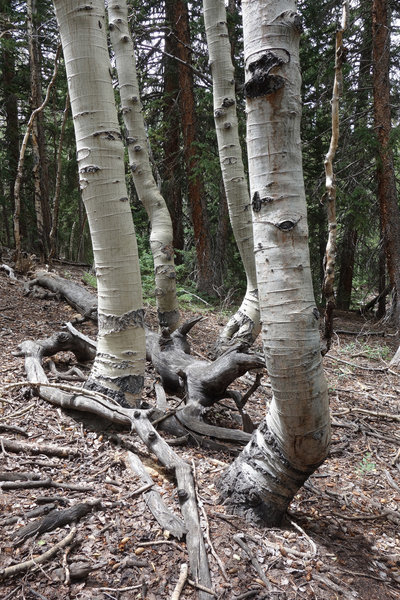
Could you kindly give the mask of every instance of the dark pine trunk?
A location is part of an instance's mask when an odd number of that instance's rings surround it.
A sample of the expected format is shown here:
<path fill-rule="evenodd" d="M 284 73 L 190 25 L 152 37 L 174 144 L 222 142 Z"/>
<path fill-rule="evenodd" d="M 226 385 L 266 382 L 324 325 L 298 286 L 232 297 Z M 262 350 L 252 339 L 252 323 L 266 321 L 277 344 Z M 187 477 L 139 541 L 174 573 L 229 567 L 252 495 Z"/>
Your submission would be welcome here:
<path fill-rule="evenodd" d="M 174 27 L 178 41 L 177 48 L 177 56 L 182 62 L 178 62 L 179 80 L 179 104 L 180 110 L 185 162 L 187 173 L 188 194 L 195 239 L 198 272 L 197 285 L 199 290 L 214 296 L 211 243 L 209 235 L 210 231 L 204 192 L 200 176 L 196 174 L 197 168 L 196 145 L 196 125 L 195 102 L 193 79 L 193 73 L 190 67 L 191 63 L 190 35 L 188 5 L 184 0 L 175 0 L 175 6 Z"/>
<path fill-rule="evenodd" d="M 357 233 L 353 226 L 354 218 L 350 217 L 342 240 L 340 256 L 340 267 L 336 303 L 338 309 L 345 310 L 349 310 L 351 301 L 352 287 L 356 246 L 358 234 Z"/>
<path fill-rule="evenodd" d="M 395 304 L 393 314 L 397 326 L 400 322 L 400 303 L 398 299 L 400 292 L 400 214 L 397 199 L 397 192 L 392 148 L 390 144 L 391 124 L 390 89 L 389 73 L 390 63 L 390 14 L 387 0 L 374 0 L 372 10 L 373 65 L 374 118 L 378 141 L 377 174 L 377 189 L 385 251 L 387 267 L 389 278 L 395 292 Z"/>
<path fill-rule="evenodd" d="M 10 226 L 14 209 L 14 187 L 17 171 L 19 155 L 19 127 L 17 97 L 16 95 L 17 87 L 15 76 L 15 55 L 11 41 L 12 37 L 9 32 L 5 32 L 2 38 L 1 60 L 2 64 L 2 85 L 4 96 L 4 108 L 6 120 L 5 137 L 5 143 L 7 154 L 5 176 L 3 180 L 4 186 L 4 200 L 2 209 L 3 215 L 3 224 L 7 246 L 11 247 L 12 244 L 10 232 Z M 4 8 L 5 12 L 11 11 L 11 1 L 6 1 Z"/>
<path fill-rule="evenodd" d="M 165 47 L 166 55 L 164 59 L 164 121 L 166 125 L 164 148 L 163 175 L 163 187 L 162 192 L 171 215 L 173 230 L 173 244 L 175 249 L 183 251 L 184 247 L 183 212 L 181 187 L 182 183 L 182 175 L 180 167 L 180 122 L 178 101 L 179 95 L 179 73 L 178 64 L 174 56 L 177 56 L 177 40 L 174 32 L 175 12 L 174 8 L 175 0 L 165 0 L 165 7 L 166 23 L 169 28 L 165 37 Z M 175 264 L 182 264 L 183 258 L 181 254 L 177 253 L 175 259 Z"/>

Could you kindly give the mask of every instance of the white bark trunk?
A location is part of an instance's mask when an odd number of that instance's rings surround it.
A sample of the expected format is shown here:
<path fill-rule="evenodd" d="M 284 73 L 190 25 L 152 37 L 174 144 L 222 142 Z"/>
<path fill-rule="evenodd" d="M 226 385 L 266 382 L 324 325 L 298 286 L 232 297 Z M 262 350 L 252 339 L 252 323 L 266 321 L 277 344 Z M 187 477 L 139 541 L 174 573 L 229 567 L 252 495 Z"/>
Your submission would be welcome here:
<path fill-rule="evenodd" d="M 54 0 L 63 48 L 76 139 L 80 186 L 91 232 L 98 285 L 98 313 L 99 327 L 97 353 L 88 386 L 101 389 L 122 404 L 134 406 L 140 397 L 143 383 L 145 352 L 145 341 L 139 264 L 135 233 L 125 182 L 124 152 L 115 104 L 110 71 L 110 63 L 107 46 L 104 4 L 101 0 L 91 0 L 87 3 L 80 0 Z"/>
<path fill-rule="evenodd" d="M 242 0 L 243 9 L 246 79 L 245 90 L 248 116 L 247 137 L 255 248 L 264 351 L 274 396 L 268 414 L 251 441 L 224 476 L 221 489 L 241 513 L 251 518 L 272 524 L 278 524 L 294 495 L 308 477 L 328 455 L 330 436 L 330 426 L 327 388 L 322 367 L 318 324 L 319 316 L 314 300 L 309 260 L 307 219 L 302 167 L 300 132 L 301 105 L 300 90 L 301 81 L 298 50 L 300 21 L 294 0 L 266 1 Z"/>
<path fill-rule="evenodd" d="M 214 115 L 221 168 L 232 228 L 247 277 L 247 290 L 241 306 L 237 312 L 228 322 L 220 336 L 218 344 L 223 350 L 232 338 L 234 342 L 244 341 L 251 344 L 260 332 L 260 318 L 258 302 L 256 273 L 254 255 L 253 233 L 249 194 L 244 168 L 239 138 L 236 108 L 234 71 L 231 56 L 231 48 L 228 33 L 224 0 L 203 0 L 204 16 L 213 84 Z"/>
<path fill-rule="evenodd" d="M 175 330 L 179 322 L 179 313 L 176 292 L 176 278 L 174 262 L 173 233 L 171 218 L 165 201 L 159 191 L 153 175 L 149 159 L 148 144 L 139 93 L 134 50 L 129 27 L 126 0 L 109 0 L 108 7 L 110 36 L 115 55 L 122 109 L 122 114 L 126 130 L 130 168 L 137 193 L 147 212 L 151 226 L 150 242 L 154 263 L 158 315 L 160 326 Z"/>

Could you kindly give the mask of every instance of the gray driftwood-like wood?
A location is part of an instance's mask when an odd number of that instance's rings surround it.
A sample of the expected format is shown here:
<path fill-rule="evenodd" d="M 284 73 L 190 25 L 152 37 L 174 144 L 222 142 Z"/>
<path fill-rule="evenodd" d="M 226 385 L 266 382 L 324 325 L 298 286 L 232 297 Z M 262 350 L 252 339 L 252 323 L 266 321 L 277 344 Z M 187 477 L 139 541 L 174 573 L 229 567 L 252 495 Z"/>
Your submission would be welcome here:
<path fill-rule="evenodd" d="M 146 504 L 157 521 L 162 528 L 168 530 L 172 535 L 178 539 L 181 539 L 186 533 L 186 529 L 181 519 L 172 513 L 165 504 L 160 494 L 157 490 L 152 489 L 143 493 Z M 127 453 L 127 461 L 132 470 L 137 474 L 142 482 L 147 484 L 154 483 L 152 478 L 145 468 L 142 462 L 137 455 L 129 451 Z"/>
<path fill-rule="evenodd" d="M 117 406 L 101 397 L 96 400 L 86 396 L 68 394 L 52 387 L 46 387 L 47 377 L 42 366 L 41 361 L 44 351 L 44 345 L 26 341 L 19 346 L 19 353 L 25 356 L 25 368 L 29 382 L 41 382 L 39 393 L 41 397 L 63 408 L 76 409 L 100 415 L 112 421 L 131 426 L 150 450 L 168 470 L 175 473 L 178 486 L 178 497 L 186 530 L 186 542 L 191 573 L 194 580 L 201 583 L 211 589 L 211 581 L 206 550 L 200 524 L 196 501 L 193 477 L 190 466 L 177 455 L 158 433 L 147 418 L 149 411 L 136 409 L 132 410 Z M 210 600 L 213 596 L 199 589 L 198 600 Z"/>
<path fill-rule="evenodd" d="M 96 295 L 91 293 L 84 287 L 71 280 L 65 279 L 53 273 L 44 271 L 40 271 L 35 274 L 35 278 L 28 283 L 29 290 L 37 286 L 42 287 L 63 298 L 81 314 L 85 317 L 97 321 L 97 300 Z"/>

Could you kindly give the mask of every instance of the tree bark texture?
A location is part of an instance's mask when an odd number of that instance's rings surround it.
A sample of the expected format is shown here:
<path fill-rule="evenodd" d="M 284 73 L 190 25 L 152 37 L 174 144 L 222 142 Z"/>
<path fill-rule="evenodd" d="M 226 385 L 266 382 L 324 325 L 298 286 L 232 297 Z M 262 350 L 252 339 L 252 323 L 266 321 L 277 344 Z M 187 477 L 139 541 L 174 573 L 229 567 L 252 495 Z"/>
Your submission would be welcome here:
<path fill-rule="evenodd" d="M 98 287 L 98 315 L 99 331 L 96 357 L 87 386 L 102 390 L 123 405 L 134 406 L 140 398 L 144 378 L 145 340 L 139 263 L 135 233 L 125 181 L 124 152 L 115 104 L 107 42 L 104 3 L 99 0 L 94 0 L 89 4 L 84 4 L 79 0 L 54 0 L 62 42 L 76 139 L 80 187 L 87 214 L 92 239 Z"/>
<path fill-rule="evenodd" d="M 378 144 L 377 171 L 377 189 L 388 274 L 391 283 L 395 291 L 394 317 L 397 327 L 400 323 L 400 214 L 398 203 L 393 156 L 390 140 L 391 130 L 390 82 L 389 78 L 390 60 L 390 8 L 387 0 L 373 0 L 372 9 L 373 66 L 374 120 Z"/>
<path fill-rule="evenodd" d="M 33 172 L 35 208 L 39 249 L 42 259 L 47 258 L 49 247 L 49 238 L 51 223 L 49 200 L 48 162 L 46 154 L 43 112 L 39 111 L 33 123 L 32 130 Z M 41 63 L 37 23 L 37 5 L 36 0 L 27 0 L 27 23 L 29 46 L 30 74 L 31 92 L 30 102 L 32 113 L 43 103 L 41 84 Z"/>
<path fill-rule="evenodd" d="M 351 214 L 348 218 L 341 245 L 340 260 L 340 266 L 337 291 L 336 304 L 338 309 L 345 310 L 349 310 L 351 301 L 353 276 L 354 269 L 355 253 L 358 235 L 354 225 L 354 218 Z"/>
<path fill-rule="evenodd" d="M 148 149 L 148 143 L 143 116 L 136 70 L 136 63 L 134 49 L 128 22 L 128 12 L 126 0 L 109 0 L 108 7 L 110 36 L 115 55 L 121 101 L 121 110 L 125 126 L 130 168 L 137 193 L 147 212 L 151 224 L 150 245 L 153 257 L 156 289 L 155 290 L 160 327 L 168 327 L 172 332 L 179 324 L 179 312 L 176 291 L 176 276 L 174 262 L 173 233 L 171 218 L 166 204 L 155 182 L 150 163 Z"/>
<path fill-rule="evenodd" d="M 180 60 L 178 64 L 179 82 L 180 91 L 179 96 L 179 102 L 185 162 L 187 174 L 188 198 L 190 208 L 195 240 L 198 272 L 197 279 L 198 290 L 215 296 L 213 285 L 212 252 L 209 231 L 210 231 L 204 192 L 200 176 L 196 172 L 197 168 L 196 147 L 196 121 L 193 76 L 191 68 L 191 51 L 190 47 L 191 41 L 189 23 L 188 4 L 183 0 L 175 0 L 175 11 L 173 27 L 178 40 L 177 49 L 177 56 Z"/>
<path fill-rule="evenodd" d="M 335 71 L 331 105 L 331 137 L 329 149 L 324 161 L 325 173 L 325 182 L 326 192 L 324 196 L 327 204 L 328 228 L 328 237 L 324 261 L 324 277 L 322 289 L 326 304 L 325 308 L 323 340 L 324 352 L 329 351 L 333 332 L 333 311 L 336 305 L 334 287 L 336 258 L 337 238 L 336 199 L 336 185 L 333 164 L 339 140 L 339 103 L 342 90 L 342 66 L 345 55 L 343 40 L 343 35 L 347 25 L 348 2 L 344 1 L 342 7 L 342 20 L 340 28 L 336 31 L 335 50 Z"/>
<path fill-rule="evenodd" d="M 165 39 L 164 78 L 163 115 L 165 134 L 163 143 L 164 157 L 162 168 L 163 175 L 162 180 L 162 191 L 167 203 L 171 216 L 173 228 L 173 241 L 174 249 L 184 250 L 183 208 L 182 199 L 182 173 L 180 165 L 181 154 L 180 141 L 180 121 L 178 101 L 179 93 L 179 81 L 178 64 L 175 58 L 177 54 L 177 40 L 173 31 L 174 15 L 174 6 L 175 0 L 165 0 L 165 16 L 167 28 Z M 183 264 L 183 257 L 178 253 L 175 259 L 175 264 Z"/>
<path fill-rule="evenodd" d="M 230 340 L 252 343 L 260 331 L 260 322 L 257 283 L 254 254 L 253 231 L 248 186 L 245 174 L 243 160 L 239 138 L 236 108 L 234 68 L 232 62 L 225 6 L 224 0 L 203 0 L 204 16 L 213 84 L 214 117 L 216 129 L 221 169 L 232 228 L 246 274 L 247 284 L 246 293 L 241 306 L 238 311 L 228 322 L 219 339 L 218 344 L 223 350 Z"/>
<path fill-rule="evenodd" d="M 300 88 L 301 83 L 298 48 L 301 24 L 294 0 L 258 2 L 247 0 L 242 2 L 244 28 L 248 154 L 256 261 L 264 351 L 273 394 L 269 412 L 243 451 L 223 476 L 220 487 L 222 494 L 237 512 L 253 520 L 271 525 L 279 524 L 291 500 L 307 478 L 329 454 L 330 426 L 327 387 L 322 367 L 318 321 L 319 315 L 313 295 L 309 257 L 307 219 L 303 177 L 300 132 L 301 103 Z"/>
<path fill-rule="evenodd" d="M 4 107 L 6 120 L 5 133 L 6 154 L 8 163 L 6 172 L 5 193 L 7 200 L 5 200 L 3 214 L 3 225 L 5 232 L 8 247 L 11 247 L 10 222 L 10 217 L 13 213 L 14 201 L 14 185 L 17 172 L 19 156 L 19 129 L 18 108 L 16 90 L 17 92 L 15 65 L 15 58 L 14 51 L 10 43 L 12 38 L 10 33 L 5 31 L 0 41 L 1 45 L 2 77 L 2 82 L 4 93 Z M 10 6 L 9 0 L 5 5 Z"/>

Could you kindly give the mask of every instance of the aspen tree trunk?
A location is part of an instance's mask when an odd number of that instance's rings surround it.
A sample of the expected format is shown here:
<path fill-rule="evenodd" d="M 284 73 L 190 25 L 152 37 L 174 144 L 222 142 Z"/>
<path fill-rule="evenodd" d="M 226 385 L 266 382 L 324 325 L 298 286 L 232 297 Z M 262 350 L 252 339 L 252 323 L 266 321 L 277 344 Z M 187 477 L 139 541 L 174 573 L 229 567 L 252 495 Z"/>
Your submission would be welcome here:
<path fill-rule="evenodd" d="M 107 44 L 104 4 L 101 0 L 55 0 L 54 3 L 62 41 L 77 148 L 78 165 L 81 191 L 87 214 L 92 239 L 98 288 L 98 317 L 99 327 L 97 352 L 88 385 L 92 389 L 99 389 L 125 406 L 135 406 L 140 397 L 144 379 L 145 341 L 139 264 L 135 232 L 125 183 L 124 152 L 115 104 Z"/>
<path fill-rule="evenodd" d="M 253 234 L 249 195 L 239 138 L 236 108 L 234 68 L 232 62 L 224 0 L 203 0 L 204 17 L 213 83 L 214 116 L 221 168 L 232 228 L 246 274 L 247 282 L 246 293 L 241 306 L 235 315 L 231 317 L 221 334 L 217 344 L 222 350 L 231 340 L 252 343 L 260 331 L 260 322 L 257 283 L 254 254 Z"/>
<path fill-rule="evenodd" d="M 301 81 L 298 48 L 301 25 L 294 0 L 265 1 L 243 0 L 244 42 L 246 83 L 245 90 L 248 117 L 247 138 L 254 235 L 263 342 L 267 367 L 272 386 L 273 396 L 269 412 L 249 443 L 223 476 L 221 483 L 221 493 L 237 512 L 253 520 L 271 525 L 278 525 L 297 491 L 328 454 L 330 437 L 330 426 L 327 388 L 322 368 L 318 323 L 319 314 L 314 301 L 309 259 L 307 218 L 302 167 L 300 132 L 301 103 L 300 90 Z"/>
<path fill-rule="evenodd" d="M 176 329 L 179 322 L 179 313 L 176 292 L 176 276 L 174 262 L 173 235 L 171 219 L 166 203 L 159 191 L 152 172 L 148 151 L 148 145 L 139 93 L 134 50 L 128 23 L 128 13 L 126 0 L 109 0 L 108 8 L 110 36 L 115 55 L 122 109 L 122 114 L 126 130 L 130 168 L 137 193 L 147 212 L 151 225 L 150 244 L 154 262 L 158 316 L 160 326 L 169 328 L 171 332 Z"/>

